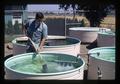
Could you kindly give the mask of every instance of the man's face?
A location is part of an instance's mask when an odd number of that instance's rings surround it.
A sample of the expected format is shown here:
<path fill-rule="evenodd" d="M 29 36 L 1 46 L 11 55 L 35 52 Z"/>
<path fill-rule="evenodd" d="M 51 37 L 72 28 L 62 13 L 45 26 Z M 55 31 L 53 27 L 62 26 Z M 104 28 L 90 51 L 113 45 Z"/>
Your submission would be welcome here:
<path fill-rule="evenodd" d="M 44 20 L 40 18 L 35 20 L 38 22 L 40 22 Z"/>

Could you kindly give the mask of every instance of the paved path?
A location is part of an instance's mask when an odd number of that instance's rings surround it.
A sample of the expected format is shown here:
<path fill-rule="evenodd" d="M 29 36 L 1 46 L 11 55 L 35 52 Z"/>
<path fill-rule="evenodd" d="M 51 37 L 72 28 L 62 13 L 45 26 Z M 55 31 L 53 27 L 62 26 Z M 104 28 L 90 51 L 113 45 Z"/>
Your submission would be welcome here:
<path fill-rule="evenodd" d="M 11 50 L 7 48 L 8 44 L 10 47 L 14 47 L 12 45 L 12 43 L 6 43 L 4 47 L 4 53 L 5 51 L 4 55 L 5 57 L 14 53 L 12 51 L 14 50 L 11 49 Z"/>

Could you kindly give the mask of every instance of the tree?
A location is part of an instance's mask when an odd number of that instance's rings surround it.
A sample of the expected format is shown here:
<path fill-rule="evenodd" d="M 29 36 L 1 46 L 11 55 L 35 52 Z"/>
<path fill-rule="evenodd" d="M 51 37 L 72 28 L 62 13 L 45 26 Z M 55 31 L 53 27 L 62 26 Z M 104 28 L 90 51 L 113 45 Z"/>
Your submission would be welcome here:
<path fill-rule="evenodd" d="M 14 26 L 14 34 L 20 34 L 21 33 L 20 30 L 18 21 L 16 19 Z"/>
<path fill-rule="evenodd" d="M 13 29 L 12 21 L 8 21 L 8 22 L 5 29 L 6 34 L 13 34 L 14 30 Z"/>
<path fill-rule="evenodd" d="M 79 26 L 84 27 L 86 26 L 84 19 L 81 20 L 81 25 Z"/>
<path fill-rule="evenodd" d="M 87 1 L 85 0 L 81 0 L 81 2 L 76 4 L 72 4 L 71 5 L 69 4 L 61 4 L 59 5 L 60 9 L 68 10 L 71 6 L 72 5 L 73 9 L 75 7 L 73 6 L 78 7 L 74 9 L 79 10 L 84 10 L 84 14 L 87 19 L 89 20 L 90 24 L 90 26 L 95 27 L 95 26 L 99 26 L 101 22 L 104 18 L 105 17 L 106 17 L 109 12 L 114 9 L 114 2 L 111 1 L 107 2 L 103 1 L 105 2 L 100 1 L 102 2 L 99 2 L 96 0 L 98 2 L 92 2 L 92 0 L 88 1 L 90 0 Z M 79 13 L 81 13 L 80 11 Z"/>
<path fill-rule="evenodd" d="M 77 5 L 75 4 L 60 4 L 59 7 L 59 9 L 64 8 L 65 12 L 67 10 L 69 10 L 67 9 L 71 7 L 73 10 L 73 20 L 75 20 L 76 11 L 75 10 L 77 9 Z"/>

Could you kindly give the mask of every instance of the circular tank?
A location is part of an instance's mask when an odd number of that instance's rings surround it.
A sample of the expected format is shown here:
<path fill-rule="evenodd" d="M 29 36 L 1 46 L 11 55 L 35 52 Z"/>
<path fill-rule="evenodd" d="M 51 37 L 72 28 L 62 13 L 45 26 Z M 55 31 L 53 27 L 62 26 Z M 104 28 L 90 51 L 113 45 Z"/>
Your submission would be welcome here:
<path fill-rule="evenodd" d="M 97 38 L 98 33 L 99 29 L 100 28 L 88 27 L 75 27 L 73 28 L 69 28 L 69 36 L 79 38 L 80 39 L 82 43 L 90 43 L 94 42 Z"/>
<path fill-rule="evenodd" d="M 83 59 L 80 58 L 80 56 L 76 57 L 72 55 L 57 53 L 49 53 L 41 52 L 43 53 L 39 53 L 39 55 L 37 55 L 33 60 L 32 58 L 35 53 L 31 53 L 21 54 L 11 57 L 6 60 L 5 60 L 4 64 L 5 68 L 5 79 L 13 79 L 11 80 L 17 79 L 22 80 L 20 79 L 24 80 L 28 79 L 37 80 L 41 79 L 48 80 L 54 79 L 59 80 L 83 80 L 83 75 L 84 67 L 85 63 Z M 46 69 L 45 66 L 42 65 L 45 64 L 46 64 Z M 42 61 L 40 57 L 42 56 Z"/>
<path fill-rule="evenodd" d="M 98 27 L 99 28 L 99 32 L 110 32 L 112 30 L 108 28 Z"/>
<path fill-rule="evenodd" d="M 115 46 L 115 33 L 114 33 L 111 31 L 100 31 L 102 32 L 98 32 L 97 44 L 99 47 L 110 46 Z"/>
<path fill-rule="evenodd" d="M 74 28 L 69 28 L 69 36 L 78 38 L 79 39 L 80 39 L 82 43 L 90 43 L 94 42 L 97 38 L 98 36 L 98 32 L 110 31 L 112 30 L 107 28 L 93 27 L 72 27 Z"/>
<path fill-rule="evenodd" d="M 79 39 L 70 37 L 60 36 L 51 36 L 53 35 L 49 36 L 48 37 L 46 41 L 45 45 L 43 49 L 43 51 L 54 52 L 65 53 L 66 54 L 75 55 L 76 56 L 79 52 L 80 54 L 80 45 L 81 41 Z M 28 38 L 26 37 L 17 37 L 19 38 L 15 38 L 12 42 L 13 46 L 13 55 L 22 54 L 22 53 L 26 53 L 26 43 Z M 19 42 L 20 41 L 22 42 Z"/>
<path fill-rule="evenodd" d="M 89 59 L 88 74 L 88 80 L 92 80 L 90 79 L 95 80 L 95 79 L 102 80 L 112 80 L 110 79 L 114 80 L 115 78 L 115 47 L 98 47 L 100 48 L 96 48 L 89 50 L 88 55 L 89 53 Z"/>

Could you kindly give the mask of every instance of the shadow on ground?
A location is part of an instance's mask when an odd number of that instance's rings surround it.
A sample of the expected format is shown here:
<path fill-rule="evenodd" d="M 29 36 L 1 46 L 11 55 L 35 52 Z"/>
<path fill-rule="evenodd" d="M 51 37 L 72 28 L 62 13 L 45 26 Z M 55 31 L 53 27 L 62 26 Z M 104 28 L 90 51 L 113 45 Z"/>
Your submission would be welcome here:
<path fill-rule="evenodd" d="M 87 80 L 88 72 L 88 70 L 84 70 L 84 78 L 82 79 Z"/>
<path fill-rule="evenodd" d="M 91 43 L 87 46 L 85 47 L 88 49 L 92 49 L 97 47 L 97 40 L 96 40 L 92 43 Z"/>
<path fill-rule="evenodd" d="M 13 54 L 9 54 L 11 55 L 8 55 L 4 57 L 4 61 L 13 56 Z"/>

